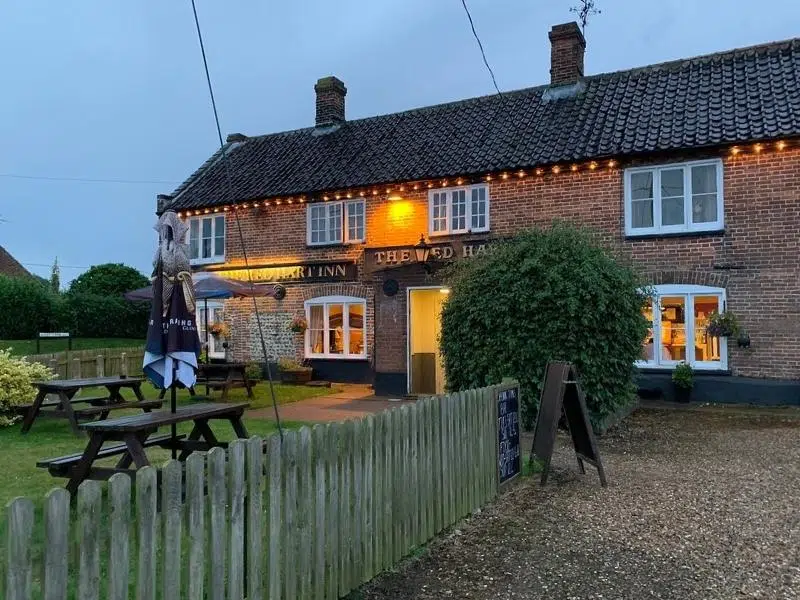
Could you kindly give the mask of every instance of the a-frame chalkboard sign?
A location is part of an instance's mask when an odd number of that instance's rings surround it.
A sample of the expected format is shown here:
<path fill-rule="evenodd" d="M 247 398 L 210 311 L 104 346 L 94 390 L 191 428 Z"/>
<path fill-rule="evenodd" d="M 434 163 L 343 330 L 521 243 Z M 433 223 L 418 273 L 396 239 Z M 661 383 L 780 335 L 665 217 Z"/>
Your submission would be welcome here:
<path fill-rule="evenodd" d="M 576 369 L 571 363 L 561 362 L 551 362 L 547 365 L 530 459 L 536 457 L 544 461 L 544 466 L 541 479 L 542 485 L 546 484 L 559 423 L 563 414 L 573 443 L 580 472 L 585 473 L 584 463 L 588 463 L 597 469 L 602 487 L 607 485 L 605 474 L 589 419 L 584 394 L 580 386 Z"/>

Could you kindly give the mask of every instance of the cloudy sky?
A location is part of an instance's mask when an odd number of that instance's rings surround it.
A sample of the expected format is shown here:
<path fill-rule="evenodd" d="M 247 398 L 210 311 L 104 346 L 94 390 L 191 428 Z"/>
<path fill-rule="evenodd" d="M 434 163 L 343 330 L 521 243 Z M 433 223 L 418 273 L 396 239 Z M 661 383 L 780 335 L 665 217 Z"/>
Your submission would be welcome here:
<path fill-rule="evenodd" d="M 64 267 L 61 280 L 69 280 L 91 264 L 122 261 L 147 272 L 155 238 L 151 235 L 156 194 L 169 192 L 215 150 L 217 142 L 189 0 L 1 0 L 0 5 L 0 210 L 0 243 L 35 273 L 47 275 L 55 256 Z M 197 0 L 224 133 L 260 134 L 314 125 L 314 81 L 332 73 L 347 83 L 347 118 L 359 118 L 491 93 L 492 87 L 459 0 L 308 0 L 276 2 L 252 0 Z M 602 11 L 589 25 L 586 73 L 595 74 L 792 37 L 800 34 L 800 1 L 786 0 L 596 0 Z M 549 27 L 573 19 L 568 9 L 578 0 L 467 0 L 501 89 L 513 89 L 546 83 L 549 78 Z"/>

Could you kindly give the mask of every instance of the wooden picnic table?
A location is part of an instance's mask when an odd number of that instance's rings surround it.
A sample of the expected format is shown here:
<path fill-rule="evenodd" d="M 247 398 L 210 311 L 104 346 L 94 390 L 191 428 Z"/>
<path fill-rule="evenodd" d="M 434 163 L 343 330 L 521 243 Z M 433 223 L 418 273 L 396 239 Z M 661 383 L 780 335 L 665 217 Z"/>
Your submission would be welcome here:
<path fill-rule="evenodd" d="M 147 447 L 157 447 L 180 450 L 178 460 L 183 461 L 194 451 L 206 451 L 214 447 L 227 447 L 228 443 L 219 441 L 210 427 L 209 422 L 215 420 L 228 420 L 238 438 L 247 438 L 248 434 L 242 420 L 245 409 L 249 407 L 248 403 L 225 404 L 219 403 L 199 403 L 180 407 L 174 413 L 166 410 L 88 423 L 79 426 L 91 436 L 83 453 L 42 460 L 37 463 L 38 467 L 47 468 L 53 476 L 68 478 L 67 489 L 72 495 L 76 492 L 80 483 L 87 479 L 106 480 L 116 473 L 127 473 L 134 479 L 136 470 L 151 464 L 146 453 Z M 171 434 L 154 435 L 159 428 L 185 422 L 193 422 L 194 426 L 188 436 L 182 435 L 173 438 Z M 94 466 L 95 461 L 119 455 L 117 466 Z M 103 446 L 110 441 L 123 442 L 112 446 Z"/>
<path fill-rule="evenodd" d="M 199 363 L 197 371 L 197 385 L 204 384 L 206 388 L 206 395 L 209 395 L 211 389 L 220 389 L 222 401 L 227 400 L 230 389 L 237 387 L 245 387 L 247 391 L 247 397 L 252 399 L 254 395 L 252 390 L 253 384 L 247 375 L 247 364 L 234 362 L 214 362 L 210 363 Z M 166 390 L 162 390 L 158 398 L 165 398 Z M 190 389 L 190 393 L 194 394 L 194 390 Z"/>
<path fill-rule="evenodd" d="M 139 408 L 147 412 L 162 405 L 162 400 L 147 400 L 142 396 L 141 387 L 144 379 L 140 377 L 125 377 L 115 376 L 92 378 L 40 381 L 32 382 L 38 391 L 33 403 L 27 408 L 21 430 L 23 434 L 28 433 L 36 418 L 63 418 L 68 420 L 74 432 L 78 435 L 83 435 L 77 420 L 97 417 L 101 420 L 106 419 L 111 411 L 126 408 Z M 91 397 L 75 396 L 81 390 L 98 387 L 106 389 L 106 394 Z M 121 393 L 121 389 L 130 389 L 135 397 L 136 401 L 128 401 Z M 56 400 L 47 400 L 48 395 L 56 396 Z M 78 404 L 86 404 L 90 406 L 74 408 Z"/>

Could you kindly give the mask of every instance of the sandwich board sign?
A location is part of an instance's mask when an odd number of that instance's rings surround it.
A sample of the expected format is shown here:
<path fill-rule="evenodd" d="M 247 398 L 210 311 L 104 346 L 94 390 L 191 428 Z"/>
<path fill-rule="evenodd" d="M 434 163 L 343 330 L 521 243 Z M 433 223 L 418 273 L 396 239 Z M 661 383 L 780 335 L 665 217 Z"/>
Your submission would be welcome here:
<path fill-rule="evenodd" d="M 580 473 L 585 474 L 584 462 L 596 467 L 602 487 L 607 485 L 605 474 L 588 415 L 584 393 L 580 386 L 576 369 L 573 364 L 564 362 L 551 362 L 547 365 L 535 430 L 531 458 L 536 457 L 544 461 L 541 483 L 546 484 L 559 423 L 563 415 L 571 437 Z"/>
<path fill-rule="evenodd" d="M 501 384 L 496 390 L 495 395 L 497 409 L 498 439 L 498 479 L 500 486 L 510 481 L 521 473 L 520 427 L 519 429 L 520 390 L 518 383 Z"/>

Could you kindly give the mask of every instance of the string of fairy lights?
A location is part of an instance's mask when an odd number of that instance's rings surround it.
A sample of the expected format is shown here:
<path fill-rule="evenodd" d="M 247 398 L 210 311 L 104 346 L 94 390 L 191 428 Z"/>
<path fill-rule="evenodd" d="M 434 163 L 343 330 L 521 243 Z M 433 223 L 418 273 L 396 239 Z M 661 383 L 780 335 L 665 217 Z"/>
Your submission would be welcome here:
<path fill-rule="evenodd" d="M 342 190 L 324 192 L 312 195 L 302 195 L 270 198 L 259 201 L 252 201 L 184 211 L 177 213 L 179 217 L 225 212 L 232 209 L 243 210 L 275 206 L 378 197 L 384 192 L 389 195 L 411 191 L 418 192 L 434 189 L 496 181 L 517 181 L 532 177 L 542 177 L 546 174 L 558 175 L 564 173 L 593 172 L 615 170 L 620 165 L 617 159 L 607 159 L 576 163 L 558 164 L 530 169 L 506 170 L 488 173 L 482 176 L 465 176 L 452 178 L 430 179 L 395 184 L 375 186 L 363 186 Z M 775 142 L 761 142 L 750 145 L 733 145 L 728 148 L 727 153 L 731 159 L 740 158 L 750 155 L 760 155 L 768 151 L 782 152 L 790 147 L 790 142 L 783 140 Z M 795 142 L 795 147 L 800 147 L 800 142 Z"/>

